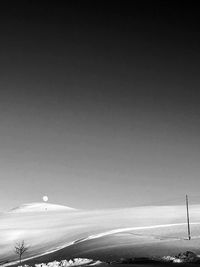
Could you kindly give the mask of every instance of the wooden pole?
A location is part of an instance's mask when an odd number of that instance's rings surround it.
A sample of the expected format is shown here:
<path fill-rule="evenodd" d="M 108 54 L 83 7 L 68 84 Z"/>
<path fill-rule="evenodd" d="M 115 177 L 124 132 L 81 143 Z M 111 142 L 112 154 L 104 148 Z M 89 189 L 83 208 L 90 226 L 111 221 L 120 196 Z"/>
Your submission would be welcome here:
<path fill-rule="evenodd" d="M 186 205 L 187 215 L 187 219 L 188 233 L 188 239 L 191 240 L 190 224 L 189 215 L 188 199 L 188 195 L 186 195 Z"/>

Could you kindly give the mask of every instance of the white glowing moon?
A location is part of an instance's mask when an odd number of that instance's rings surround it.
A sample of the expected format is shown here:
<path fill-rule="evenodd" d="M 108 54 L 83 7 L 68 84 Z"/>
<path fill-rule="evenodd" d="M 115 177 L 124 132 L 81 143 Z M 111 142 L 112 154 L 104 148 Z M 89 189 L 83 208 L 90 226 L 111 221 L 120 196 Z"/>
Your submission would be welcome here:
<path fill-rule="evenodd" d="M 43 196 L 43 201 L 46 202 L 48 201 L 48 196 Z"/>

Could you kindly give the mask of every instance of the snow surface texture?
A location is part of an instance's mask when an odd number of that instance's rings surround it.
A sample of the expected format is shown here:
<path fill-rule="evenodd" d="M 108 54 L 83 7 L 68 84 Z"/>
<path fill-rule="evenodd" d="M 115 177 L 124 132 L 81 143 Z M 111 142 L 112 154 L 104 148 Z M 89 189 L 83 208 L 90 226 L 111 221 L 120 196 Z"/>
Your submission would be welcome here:
<path fill-rule="evenodd" d="M 97 261 L 91 260 L 93 259 L 81 258 L 74 258 L 74 259 L 58 261 L 56 261 L 45 263 L 35 264 L 35 267 L 60 267 L 83 266 L 85 265 L 90 266 L 95 266 L 101 264 L 102 262 L 98 260 Z M 28 265 L 20 265 L 22 266 L 17 266 L 20 267 L 32 267 Z"/>
<path fill-rule="evenodd" d="M 186 212 L 185 206 L 160 206 L 138 207 L 119 209 L 89 211 L 83 210 L 76 210 L 71 208 L 45 203 L 34 203 L 24 205 L 14 210 L 0 215 L 0 264 L 6 261 L 15 261 L 17 257 L 14 252 L 15 243 L 24 240 L 28 248 L 27 252 L 23 255 L 23 258 L 32 258 L 54 252 L 62 248 L 73 246 L 77 246 L 77 244 L 87 244 L 91 242 L 91 246 L 88 247 L 88 251 L 96 250 L 100 247 L 106 248 L 128 244 L 132 246 L 140 244 L 143 248 L 146 244 L 155 244 L 155 242 L 160 244 L 166 240 L 171 242 L 170 246 L 181 238 L 186 239 L 187 235 Z M 200 205 L 190 205 L 190 218 L 193 235 L 195 239 L 200 237 Z"/>
<path fill-rule="evenodd" d="M 101 261 L 95 261 L 91 259 L 83 258 L 74 258 L 73 260 L 69 260 L 55 261 L 47 263 L 48 264 L 43 263 L 39 264 L 35 264 L 35 267 L 60 267 L 81 266 L 86 265 L 93 266 L 101 264 Z"/>

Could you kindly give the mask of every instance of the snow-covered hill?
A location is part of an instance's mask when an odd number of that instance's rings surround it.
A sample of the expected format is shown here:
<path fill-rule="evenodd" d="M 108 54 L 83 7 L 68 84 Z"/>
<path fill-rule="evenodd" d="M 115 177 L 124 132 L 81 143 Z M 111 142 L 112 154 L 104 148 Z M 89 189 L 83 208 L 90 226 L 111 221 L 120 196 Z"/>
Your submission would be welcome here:
<path fill-rule="evenodd" d="M 24 204 L 11 210 L 10 212 L 12 213 L 16 213 L 33 212 L 52 211 L 75 211 L 76 209 L 69 207 L 61 205 L 54 204 L 42 202 L 37 202 L 39 203 L 32 203 Z"/>
<path fill-rule="evenodd" d="M 166 255 L 166 250 L 173 250 L 181 248 L 185 250 L 190 248 L 195 251 L 200 237 L 200 205 L 190 205 L 190 216 L 192 240 L 188 242 L 187 237 L 187 231 L 186 210 L 185 206 L 156 206 L 127 208 L 123 209 L 95 210 L 88 211 L 84 210 L 75 210 L 67 207 L 46 203 L 33 203 L 20 206 L 12 211 L 0 215 L 0 262 L 10 261 L 14 261 L 18 258 L 14 251 L 14 247 L 17 242 L 24 241 L 29 248 L 22 257 L 32 259 L 38 256 L 44 257 L 38 262 L 42 262 L 46 256 L 45 262 L 56 259 L 62 256 L 62 260 L 66 255 L 73 257 L 97 258 L 101 260 L 102 255 L 113 255 L 127 257 L 128 253 L 133 251 L 142 256 L 153 251 L 161 255 Z"/>

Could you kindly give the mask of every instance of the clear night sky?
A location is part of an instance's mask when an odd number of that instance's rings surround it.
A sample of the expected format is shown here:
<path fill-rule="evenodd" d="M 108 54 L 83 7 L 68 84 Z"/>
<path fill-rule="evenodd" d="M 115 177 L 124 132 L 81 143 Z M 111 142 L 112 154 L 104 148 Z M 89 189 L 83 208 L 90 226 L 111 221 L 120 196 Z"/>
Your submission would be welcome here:
<path fill-rule="evenodd" d="M 79 208 L 98 208 L 121 207 L 148 204 L 187 194 L 199 195 L 200 181 L 200 38 L 198 20 L 199 12 L 198 7 L 187 6 L 184 1 L 175 1 L 176 5 L 167 1 L 132 1 L 134 6 L 125 6 L 130 1 L 113 2 L 105 1 L 93 1 L 93 6 L 86 1 L 66 1 L 65 5 L 58 1 L 6 1 L 8 6 L 1 6 L 0 17 L 0 177 L 0 210 L 6 210 L 20 204 L 41 200 L 42 194 L 47 194 L 51 202 Z"/>

